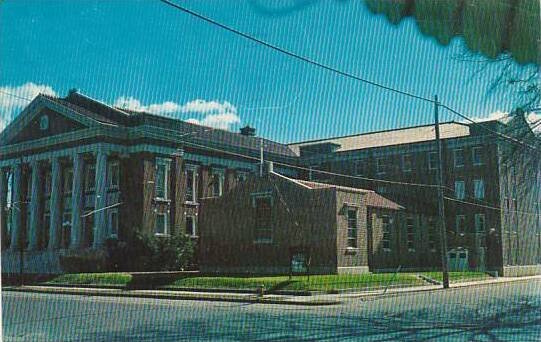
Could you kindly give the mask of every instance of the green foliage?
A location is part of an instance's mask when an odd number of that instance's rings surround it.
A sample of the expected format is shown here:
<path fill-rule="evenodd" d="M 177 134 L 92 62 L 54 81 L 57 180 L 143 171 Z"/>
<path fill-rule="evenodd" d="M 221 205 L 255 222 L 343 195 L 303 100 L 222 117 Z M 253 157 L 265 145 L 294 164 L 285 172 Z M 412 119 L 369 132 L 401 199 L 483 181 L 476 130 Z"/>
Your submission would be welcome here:
<path fill-rule="evenodd" d="M 75 254 L 60 255 L 60 264 L 63 270 L 68 273 L 77 272 L 102 272 L 106 270 L 107 266 L 107 255 L 101 251 L 91 250 L 85 251 L 80 251 Z"/>
<path fill-rule="evenodd" d="M 159 271 L 176 271 L 184 269 L 192 262 L 194 255 L 194 246 L 190 239 L 182 234 L 169 237 L 161 237 L 148 234 L 136 233 L 129 241 L 125 242 L 114 240 L 109 240 L 105 243 L 108 255 L 108 269 L 111 271 L 138 271 L 142 272 Z"/>

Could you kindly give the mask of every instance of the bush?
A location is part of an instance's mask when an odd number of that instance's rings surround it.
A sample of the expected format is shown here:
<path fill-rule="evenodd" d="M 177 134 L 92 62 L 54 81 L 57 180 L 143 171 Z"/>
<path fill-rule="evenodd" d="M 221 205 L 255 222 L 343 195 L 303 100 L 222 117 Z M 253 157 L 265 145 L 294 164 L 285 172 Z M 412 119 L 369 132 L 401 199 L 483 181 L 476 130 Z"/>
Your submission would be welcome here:
<path fill-rule="evenodd" d="M 107 255 L 103 251 L 89 250 L 84 251 L 79 251 L 73 254 L 61 255 L 59 259 L 60 265 L 64 272 L 69 273 L 78 273 L 101 272 L 105 271 L 107 268 Z"/>
<path fill-rule="evenodd" d="M 190 239 L 182 234 L 170 237 L 159 237 L 148 234 L 136 233 L 133 237 L 126 242 L 115 240 L 107 240 L 106 246 L 108 257 L 108 270 L 113 271 L 177 271 L 186 268 L 192 261 L 194 254 L 194 248 Z"/>

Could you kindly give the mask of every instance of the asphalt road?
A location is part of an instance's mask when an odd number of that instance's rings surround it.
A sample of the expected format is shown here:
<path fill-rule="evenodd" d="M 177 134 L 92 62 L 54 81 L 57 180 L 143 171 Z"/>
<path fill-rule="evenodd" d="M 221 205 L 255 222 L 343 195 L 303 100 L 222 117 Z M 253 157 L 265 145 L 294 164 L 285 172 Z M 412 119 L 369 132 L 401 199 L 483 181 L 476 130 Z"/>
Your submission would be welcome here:
<path fill-rule="evenodd" d="M 351 298 L 341 305 L 320 307 L 306 307 L 296 306 L 142 299 L 2 292 L 2 324 L 4 341 L 287 341 L 487 341 L 541 341 L 541 281 L 535 280 L 480 287 L 413 294 L 366 300 Z"/>

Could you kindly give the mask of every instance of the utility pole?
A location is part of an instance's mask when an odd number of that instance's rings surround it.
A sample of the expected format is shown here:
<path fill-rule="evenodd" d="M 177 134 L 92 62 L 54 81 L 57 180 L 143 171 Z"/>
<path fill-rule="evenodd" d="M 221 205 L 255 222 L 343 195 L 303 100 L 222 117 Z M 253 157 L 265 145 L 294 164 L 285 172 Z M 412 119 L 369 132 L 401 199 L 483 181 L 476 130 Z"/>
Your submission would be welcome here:
<path fill-rule="evenodd" d="M 449 288 L 449 278 L 447 256 L 447 240 L 446 227 L 443 186 L 443 151 L 440 137 L 439 120 L 439 115 L 438 110 L 439 104 L 437 95 L 434 96 L 434 110 L 435 132 L 438 151 L 438 168 L 437 181 L 438 185 L 437 190 L 438 196 L 438 207 L 440 235 L 441 258 L 443 278 L 443 288 L 445 289 Z"/>
<path fill-rule="evenodd" d="M 260 177 L 263 177 L 264 159 L 264 145 L 263 138 L 260 138 Z"/>

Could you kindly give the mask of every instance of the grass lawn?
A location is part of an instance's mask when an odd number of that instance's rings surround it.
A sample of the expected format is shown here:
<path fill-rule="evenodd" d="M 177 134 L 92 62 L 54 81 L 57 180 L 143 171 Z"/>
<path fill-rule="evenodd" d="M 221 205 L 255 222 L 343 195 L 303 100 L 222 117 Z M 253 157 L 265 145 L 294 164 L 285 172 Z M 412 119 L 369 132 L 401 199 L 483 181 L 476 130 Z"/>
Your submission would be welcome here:
<path fill-rule="evenodd" d="M 256 290 L 259 286 L 264 285 L 266 291 L 273 290 L 327 291 L 350 289 L 368 289 L 389 286 L 404 286 L 427 285 L 424 281 L 418 279 L 414 273 L 400 273 L 396 275 L 388 273 L 381 274 L 329 275 L 294 276 L 290 279 L 286 276 L 248 277 L 220 277 L 200 276 L 179 278 L 164 286 L 168 288 L 226 289 L 249 290 Z M 129 273 L 82 273 L 80 274 L 69 274 L 61 275 L 42 284 L 99 285 L 114 285 L 125 286 L 133 279 Z"/>
<path fill-rule="evenodd" d="M 82 273 L 78 274 L 67 274 L 61 275 L 50 280 L 44 283 L 53 285 L 56 284 L 85 285 L 119 285 L 123 286 L 127 284 L 131 281 L 132 277 L 129 273 Z"/>
<path fill-rule="evenodd" d="M 489 274 L 482 272 L 471 272 L 467 271 L 465 272 L 449 272 L 449 278 L 450 282 L 460 282 L 480 280 L 488 279 L 493 278 Z M 443 276 L 441 272 L 424 272 L 420 274 L 440 282 L 443 280 Z"/>

